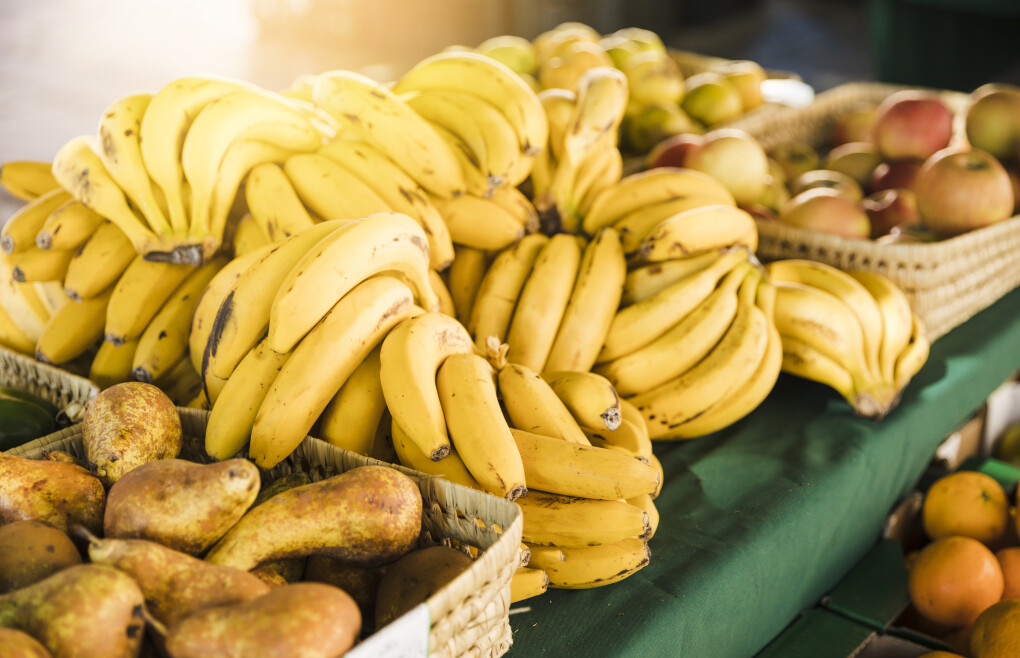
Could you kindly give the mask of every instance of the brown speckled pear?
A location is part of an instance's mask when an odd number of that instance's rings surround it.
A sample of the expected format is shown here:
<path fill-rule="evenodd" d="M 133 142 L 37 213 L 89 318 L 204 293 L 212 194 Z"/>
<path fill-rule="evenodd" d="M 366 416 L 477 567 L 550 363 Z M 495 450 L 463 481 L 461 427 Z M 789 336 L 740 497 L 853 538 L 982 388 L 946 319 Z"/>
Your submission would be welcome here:
<path fill-rule="evenodd" d="M 177 459 L 165 459 L 141 465 L 127 474 L 110 488 L 103 523 L 105 538 L 146 539 L 191 555 L 198 555 L 222 537 L 249 509 L 259 490 L 260 475 L 253 463 L 244 459 L 234 459 L 205 465 Z"/>
<path fill-rule="evenodd" d="M 421 494 L 414 481 L 396 470 L 381 466 L 363 466 L 334 477 L 279 493 L 245 515 L 210 551 L 206 559 L 212 562 L 249 570 L 266 561 L 317 554 L 334 557 L 365 566 L 373 566 L 393 561 L 413 548 L 420 532 L 422 508 Z"/>
<path fill-rule="evenodd" d="M 80 466 L 58 461 L 34 460 L 10 455 L 0 452 L 0 526 L 18 520 L 37 519 L 65 532 L 75 525 L 82 525 L 94 532 L 99 532 L 101 528 L 106 493 L 101 482 Z"/>
<path fill-rule="evenodd" d="M 154 618 L 168 626 L 175 624 L 186 616 L 201 609 L 251 600 L 267 593 L 271 588 L 256 576 L 246 571 L 210 564 L 202 560 L 146 540 L 100 539 L 90 537 L 89 556 L 93 563 L 116 567 L 134 578 L 143 592 L 147 609 Z"/>
<path fill-rule="evenodd" d="M 21 631 L 10 628 L 0 628 L 0 645 L 3 649 L 1 655 L 16 658 L 51 658 L 52 654 L 41 644 L 31 636 Z"/>
<path fill-rule="evenodd" d="M 171 399 L 156 386 L 139 382 L 124 382 L 104 390 L 91 401 L 82 421 L 82 439 L 89 468 L 108 488 L 133 468 L 152 461 L 177 457 L 181 449 L 181 427 L 179 415 Z"/>
<path fill-rule="evenodd" d="M 472 559 L 463 552 L 447 546 L 432 546 L 410 553 L 386 568 L 378 589 L 375 613 L 375 628 L 380 629 L 416 606 L 422 603 L 472 565 Z"/>
<path fill-rule="evenodd" d="M 325 583 L 338 587 L 348 593 L 357 603 L 361 612 L 364 625 L 373 623 L 378 589 L 385 567 L 360 567 L 335 559 L 323 556 L 309 556 L 303 577 L 305 581 Z"/>
<path fill-rule="evenodd" d="M 142 592 L 131 576 L 117 569 L 104 565 L 85 564 L 70 567 L 32 585 L 0 596 L 0 627 L 14 628 L 30 634 L 55 656 L 73 656 L 77 658 L 129 658 L 137 655 L 144 631 Z"/>
<path fill-rule="evenodd" d="M 0 527 L 0 594 L 24 587 L 39 581 L 65 568 L 82 562 L 81 556 L 71 539 L 64 532 L 38 520 L 20 520 Z"/>
<path fill-rule="evenodd" d="M 342 655 L 352 646 L 360 631 L 361 619 L 357 606 L 351 597 L 338 588 L 318 583 L 297 583 L 276 588 L 264 596 L 244 603 L 213 608 L 192 614 L 168 630 L 166 641 L 167 653 L 176 658 L 206 658 L 210 656 L 252 656 L 288 658 L 295 656 L 306 658 L 332 658 Z"/>

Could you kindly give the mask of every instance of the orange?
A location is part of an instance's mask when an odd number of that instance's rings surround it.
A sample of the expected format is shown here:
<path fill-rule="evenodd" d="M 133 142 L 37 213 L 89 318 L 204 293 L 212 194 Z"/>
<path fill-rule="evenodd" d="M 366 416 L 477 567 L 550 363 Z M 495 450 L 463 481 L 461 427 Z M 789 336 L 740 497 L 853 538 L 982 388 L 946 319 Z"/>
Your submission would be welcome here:
<path fill-rule="evenodd" d="M 933 540 L 955 535 L 971 537 L 987 544 L 1002 541 L 1009 521 L 1009 503 L 1005 491 L 995 479 L 982 473 L 970 471 L 960 471 L 941 478 L 932 485 L 925 497 L 922 510 L 922 521 L 926 534 Z"/>
<path fill-rule="evenodd" d="M 977 619 L 972 630 L 970 641 L 971 654 L 973 658 L 1017 658 L 1020 654 L 1020 599 L 1005 599 L 988 608 Z"/>
<path fill-rule="evenodd" d="M 944 651 L 933 651 L 926 653 L 919 656 L 916 658 L 963 658 L 960 654 Z"/>
<path fill-rule="evenodd" d="M 1004 589 L 1002 599 L 1009 599 L 1020 598 L 1020 547 L 1012 547 L 997 551 L 996 556 L 1002 569 L 1004 577 Z"/>
<path fill-rule="evenodd" d="M 951 627 L 967 626 L 974 621 L 981 612 L 1000 599 L 1003 591 L 1004 581 L 1002 570 L 994 554 L 980 542 L 970 537 L 953 536 L 934 541 L 922 549 L 909 573 L 908 584 L 911 598 L 918 611 L 931 621 Z"/>

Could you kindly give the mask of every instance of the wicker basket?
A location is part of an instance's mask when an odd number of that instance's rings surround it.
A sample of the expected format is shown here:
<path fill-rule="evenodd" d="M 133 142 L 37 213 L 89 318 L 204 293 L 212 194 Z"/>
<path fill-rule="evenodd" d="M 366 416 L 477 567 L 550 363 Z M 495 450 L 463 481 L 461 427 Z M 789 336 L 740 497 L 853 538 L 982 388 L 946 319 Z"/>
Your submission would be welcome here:
<path fill-rule="evenodd" d="M 316 481 L 365 465 L 382 465 L 399 470 L 415 479 L 423 496 L 422 534 L 418 544 L 423 547 L 453 540 L 479 549 L 480 554 L 470 568 L 426 600 L 431 625 L 428 640 L 429 655 L 443 658 L 466 655 L 483 657 L 504 655 L 513 641 L 508 620 L 511 576 L 520 564 L 520 546 L 523 522 L 519 508 L 513 503 L 399 466 L 388 464 L 338 448 L 318 439 L 307 437 L 290 456 L 271 470 L 263 473 L 263 481 L 267 483 L 289 473 L 303 471 Z M 84 456 L 79 424 L 14 449 L 7 454 L 39 459 L 52 450 L 64 450 L 80 458 Z M 203 442 L 209 412 L 179 408 L 185 440 L 180 458 L 202 463 L 214 461 L 204 453 Z M 366 642 L 400 629 L 389 626 L 369 637 Z"/>
<path fill-rule="evenodd" d="M 73 422 L 79 421 L 84 413 L 86 403 L 98 394 L 100 388 L 91 381 L 10 350 L 0 346 L 0 384 L 19 388 L 39 396 L 53 403 L 61 410 L 58 419 Z"/>
<path fill-rule="evenodd" d="M 819 233 L 774 221 L 759 221 L 758 255 L 764 260 L 807 258 L 845 269 L 860 269 L 884 274 L 905 291 L 914 310 L 925 324 L 932 339 L 940 337 L 994 302 L 1020 284 L 1020 215 L 994 225 L 939 242 L 886 244 Z M 863 103 L 877 104 L 903 87 L 877 83 L 850 83 L 819 94 L 812 106 L 798 109 L 785 109 L 766 115 L 742 119 L 733 124 L 751 133 L 768 152 L 782 145 L 801 143 L 818 148 L 826 144 L 835 117 Z M 936 91 L 955 112 L 960 121 L 967 95 L 957 92 Z"/>

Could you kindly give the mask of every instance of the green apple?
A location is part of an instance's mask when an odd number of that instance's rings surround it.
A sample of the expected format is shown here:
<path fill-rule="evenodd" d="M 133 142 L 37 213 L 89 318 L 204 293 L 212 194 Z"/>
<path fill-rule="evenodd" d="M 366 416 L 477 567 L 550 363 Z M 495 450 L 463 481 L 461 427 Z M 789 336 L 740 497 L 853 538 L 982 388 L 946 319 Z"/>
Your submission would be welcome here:
<path fill-rule="evenodd" d="M 715 72 L 705 72 L 686 79 L 686 89 L 682 104 L 683 109 L 693 118 L 708 126 L 712 126 L 736 119 L 744 112 L 740 93 L 736 86 Z"/>
<path fill-rule="evenodd" d="M 518 74 L 532 74 L 536 68 L 536 51 L 534 45 L 525 38 L 513 35 L 500 35 L 486 40 L 477 46 L 477 51 L 499 61 Z"/>
<path fill-rule="evenodd" d="M 816 188 L 829 188 L 845 196 L 852 201 L 859 203 L 863 198 L 863 192 L 859 184 L 852 178 L 841 172 L 823 169 L 815 169 L 801 174 L 788 183 L 791 194 L 795 196 L 806 190 Z"/>
<path fill-rule="evenodd" d="M 874 145 L 868 142 L 848 142 L 832 149 L 827 155 L 824 161 L 824 169 L 840 172 L 854 179 L 860 186 L 864 187 L 868 185 L 874 171 L 882 161 L 877 149 Z"/>
<path fill-rule="evenodd" d="M 1002 84 L 985 84 L 971 93 L 965 117 L 965 129 L 969 142 L 973 147 L 986 151 L 1000 160 L 1016 159 L 1020 153 L 1020 87 Z"/>

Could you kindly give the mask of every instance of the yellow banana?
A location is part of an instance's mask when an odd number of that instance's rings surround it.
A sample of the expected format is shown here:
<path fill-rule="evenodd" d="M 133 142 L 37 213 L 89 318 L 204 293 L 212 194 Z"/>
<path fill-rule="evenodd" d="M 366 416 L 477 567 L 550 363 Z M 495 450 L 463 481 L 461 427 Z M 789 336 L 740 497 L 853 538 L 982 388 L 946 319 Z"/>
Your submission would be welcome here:
<path fill-rule="evenodd" d="M 556 560 L 554 555 L 533 552 L 529 567 L 543 569 L 548 575 L 551 588 L 568 589 L 584 589 L 604 586 L 618 582 L 632 575 L 649 563 L 651 554 L 646 541 L 635 537 L 624 539 L 616 543 L 597 546 L 561 549 L 563 560 Z"/>
<path fill-rule="evenodd" d="M 521 224 L 516 216 L 508 212 L 500 205 L 492 200 L 474 196 L 470 194 L 464 194 L 448 200 L 435 197 L 431 199 L 447 226 L 453 243 L 481 250 L 500 250 L 518 241 L 526 232 L 525 226 Z"/>
<path fill-rule="evenodd" d="M 412 442 L 433 461 L 438 461 L 450 452 L 450 440 L 447 431 L 450 419 L 445 417 L 436 382 L 436 373 L 446 359 L 455 354 L 473 353 L 473 345 L 469 334 L 456 320 L 440 313 L 427 313 L 418 317 L 402 322 L 386 337 L 382 344 L 380 378 L 386 405 L 395 422 L 400 425 Z"/>
<path fill-rule="evenodd" d="M 13 196 L 24 201 L 30 201 L 52 190 L 57 189 L 59 185 L 52 175 L 52 164 L 48 162 L 24 160 L 18 161 L 8 161 L 0 164 L 0 186 Z"/>
<path fill-rule="evenodd" d="M 136 253 L 129 239 L 117 225 L 106 221 L 96 231 L 77 251 L 70 261 L 64 279 L 65 288 L 71 300 L 78 301 L 96 296 L 119 280 L 124 272 L 136 257 Z"/>
<path fill-rule="evenodd" d="M 555 546 L 559 548 L 582 547 L 610 544 L 632 537 L 646 538 L 651 531 L 648 514 L 641 509 L 620 500 L 597 500 L 556 495 L 538 491 L 531 491 L 516 501 L 521 508 L 524 524 L 522 539 L 529 544 Z"/>
<path fill-rule="evenodd" d="M 623 418 L 617 429 L 612 431 L 601 428 L 585 428 L 585 434 L 592 446 L 601 448 L 620 453 L 643 463 L 650 463 L 652 452 L 652 443 L 647 431 L 643 416 L 638 421 L 630 418 Z M 630 404 L 625 400 L 621 400 L 622 405 Z"/>
<path fill-rule="evenodd" d="M 107 305 L 111 297 L 111 290 L 98 296 L 79 302 L 73 302 L 62 307 L 50 320 L 46 325 L 36 344 L 35 356 L 39 361 L 52 364 L 61 364 L 71 360 L 80 355 L 102 338 Z"/>
<path fill-rule="evenodd" d="M 654 535 L 659 524 L 660 518 L 659 512 L 654 503 L 652 496 L 648 494 L 643 494 L 635 497 L 626 499 L 626 502 L 643 510 L 648 514 L 649 520 L 650 531 L 646 539 L 646 541 L 651 539 Z"/>
<path fill-rule="evenodd" d="M 625 253 L 630 257 L 639 255 L 642 243 L 652 232 L 661 223 L 676 215 L 689 210 L 709 205 L 723 205 L 710 197 L 693 194 L 680 196 L 635 209 L 611 224 L 619 230 Z"/>
<path fill-rule="evenodd" d="M 652 296 L 676 282 L 704 269 L 717 260 L 720 254 L 713 252 L 705 252 L 695 255 L 641 266 L 630 270 L 625 280 L 621 304 L 627 306 L 639 302 Z"/>
<path fill-rule="evenodd" d="M 14 253 L 10 257 L 14 265 L 12 269 L 12 278 L 19 283 L 30 282 L 62 281 L 66 274 L 69 263 L 75 252 L 71 250 L 45 250 L 34 247 L 28 250 Z"/>
<path fill-rule="evenodd" d="M 601 192 L 611 187 L 619 182 L 623 174 L 623 157 L 616 143 L 616 137 L 614 134 L 609 144 L 594 149 L 590 156 L 584 160 L 579 168 L 574 194 L 579 204 L 578 212 L 582 217 L 589 211 L 595 200 Z"/>
<path fill-rule="evenodd" d="M 511 363 L 500 368 L 498 376 L 499 388 L 502 400 L 511 424 L 515 428 L 583 445 L 590 445 L 583 432 L 565 404 L 560 399 L 548 383 L 532 370 L 523 365 Z"/>
<path fill-rule="evenodd" d="M 547 148 L 543 151 L 551 157 L 553 163 L 564 157 L 565 135 L 568 131 L 571 118 L 574 113 L 577 102 L 577 95 L 574 91 L 560 88 L 550 88 L 541 90 L 537 95 L 547 116 L 548 132 Z"/>
<path fill-rule="evenodd" d="M 155 381 L 154 385 L 163 390 L 176 406 L 184 406 L 201 394 L 202 390 L 202 382 L 200 377 L 191 365 L 188 357 L 183 357 L 175 364 L 171 368 L 162 378 Z"/>
<path fill-rule="evenodd" d="M 299 198 L 293 185 L 285 172 L 278 164 L 268 162 L 257 165 L 250 171 L 245 183 L 245 198 L 249 211 L 262 227 L 271 242 L 278 242 L 289 236 L 315 225 L 316 221 L 311 216 Z"/>
<path fill-rule="evenodd" d="M 631 353 L 647 345 L 666 332 L 704 302 L 716 287 L 720 279 L 731 270 L 748 259 L 747 249 L 737 248 L 727 252 L 705 268 L 672 284 L 650 297 L 620 310 L 613 319 L 602 350 L 596 362 L 603 363 Z"/>
<path fill-rule="evenodd" d="M 436 135 L 446 144 L 457 163 L 459 173 L 463 181 L 464 188 L 463 192 L 479 197 L 483 197 L 491 193 L 488 179 L 470 148 L 455 135 L 441 126 L 432 125 Z"/>
<path fill-rule="evenodd" d="M 260 468 L 271 468 L 291 453 L 307 434 L 328 403 L 355 369 L 393 327 L 415 312 L 412 293 L 406 285 L 393 277 L 376 276 L 356 285 L 339 299 L 314 328 L 296 344 L 290 357 L 274 381 L 258 411 L 252 431 L 249 454 Z M 266 348 L 273 349 L 272 342 L 267 342 Z"/>
<path fill-rule="evenodd" d="M 451 442 L 471 474 L 489 493 L 514 501 L 527 494 L 523 462 L 499 404 L 493 368 L 485 358 L 472 353 L 450 355 L 439 368 L 436 378 L 436 385 L 447 422 Z"/>
<path fill-rule="evenodd" d="M 526 566 L 538 568 L 534 564 L 553 562 L 563 562 L 565 558 L 561 549 L 557 547 L 535 545 L 521 542 L 521 552 L 527 559 Z"/>
<path fill-rule="evenodd" d="M 517 445 L 524 465 L 526 482 L 529 488 L 560 495 L 603 500 L 614 500 L 658 492 L 661 487 L 661 476 L 652 466 L 617 451 L 593 446 L 581 445 L 512 428 L 511 432 Z"/>
<path fill-rule="evenodd" d="M 76 249 L 93 235 L 105 221 L 104 218 L 76 200 L 71 199 L 57 208 L 48 216 L 35 238 L 36 245 L 43 249 Z"/>
<path fill-rule="evenodd" d="M 540 569 L 525 567 L 519 567 L 511 577 L 511 595 L 510 602 L 515 603 L 544 594 L 548 589 L 549 579 L 545 572 Z"/>
<path fill-rule="evenodd" d="M 456 257 L 447 272 L 447 279 L 448 287 L 456 313 L 456 318 L 467 327 L 469 323 L 472 308 L 480 287 L 489 265 L 489 258 L 487 252 L 480 250 L 461 246 L 455 248 Z"/>
<path fill-rule="evenodd" d="M 372 350 L 366 358 L 358 365 L 328 404 L 319 418 L 316 436 L 336 446 L 367 456 L 371 455 L 376 433 L 386 407 L 380 377 L 380 346 Z"/>
<path fill-rule="evenodd" d="M 585 248 L 581 259 L 576 281 L 557 333 L 544 366 L 546 371 L 589 371 L 596 362 L 619 306 L 626 274 L 626 264 L 618 234 L 612 227 L 601 230 Z"/>
<path fill-rule="evenodd" d="M 525 227 L 525 232 L 529 234 L 539 230 L 539 216 L 534 204 L 516 187 L 503 186 L 493 191 L 491 195 L 491 200 L 515 217 L 520 224 Z"/>
<path fill-rule="evenodd" d="M 89 379 L 98 385 L 102 389 L 130 380 L 133 360 L 138 344 L 137 340 L 126 341 L 119 345 L 104 340 L 92 360 L 89 372 Z"/>
<path fill-rule="evenodd" d="M 367 184 L 354 174 L 324 155 L 316 153 L 295 155 L 284 163 L 284 170 L 296 189 L 301 200 L 318 215 L 327 219 L 359 219 L 376 213 L 390 211 L 389 205 Z"/>
<path fill-rule="evenodd" d="M 236 224 L 233 231 L 232 247 L 235 256 L 240 256 L 259 248 L 272 243 L 266 231 L 250 213 L 245 213 Z"/>
<path fill-rule="evenodd" d="M 473 302 L 467 327 L 479 349 L 485 349 L 487 339 L 491 336 L 501 343 L 505 340 L 516 304 L 540 252 L 549 243 L 549 238 L 539 232 L 524 237 L 512 247 L 500 253 L 492 262 L 485 273 Z"/>
<path fill-rule="evenodd" d="M 17 210 L 14 214 L 9 217 L 0 229 L 0 249 L 5 253 L 11 253 L 25 251 L 36 246 L 36 236 L 43 227 L 49 215 L 71 199 L 71 194 L 58 187 L 35 198 Z"/>
<path fill-rule="evenodd" d="M 106 312 L 105 336 L 107 340 L 116 343 L 139 338 L 147 326 L 182 282 L 197 270 L 196 266 L 147 261 L 140 255 L 133 260 L 113 288 Z"/>
<path fill-rule="evenodd" d="M 432 461 L 407 435 L 395 421 L 391 421 L 390 429 L 394 449 L 401 464 L 427 474 L 443 478 L 456 484 L 480 491 L 486 491 L 469 471 L 457 452 L 453 450 L 439 461 Z"/>
<path fill-rule="evenodd" d="M 897 391 L 901 391 L 923 366 L 929 356 L 930 344 L 923 322 L 916 314 L 912 314 L 912 331 L 910 341 L 897 358 L 894 371 L 894 383 Z"/>
<path fill-rule="evenodd" d="M 48 312 L 51 316 L 59 310 L 62 306 L 71 301 L 64 288 L 62 281 L 46 281 L 44 282 L 34 282 L 33 287 L 39 299 Z"/>
<path fill-rule="evenodd" d="M 547 381 L 554 392 L 565 405 L 579 425 L 601 429 L 615 430 L 621 421 L 620 400 L 617 392 L 608 379 L 594 372 L 582 371 L 555 371 L 543 373 L 543 378 Z"/>
<path fill-rule="evenodd" d="M 268 348 L 265 340 L 261 340 L 243 358 L 228 379 L 212 405 L 205 436 L 205 451 L 217 460 L 233 458 L 248 442 L 256 420 L 256 416 L 273 383 L 290 357 L 292 353 L 279 354 Z"/>
<path fill-rule="evenodd" d="M 877 302 L 883 321 L 882 338 L 878 356 L 878 363 L 882 380 L 891 383 L 896 382 L 895 365 L 898 357 L 910 342 L 912 331 L 912 319 L 913 315 L 908 298 L 900 288 L 886 277 L 876 273 L 861 271 L 852 271 L 848 273 L 863 285 Z"/>
<path fill-rule="evenodd" d="M 35 348 L 35 341 L 32 340 L 5 311 L 2 305 L 0 305 L 0 345 L 9 349 L 28 356 L 34 356 Z"/>
<path fill-rule="evenodd" d="M 853 375 L 841 364 L 822 353 L 809 343 L 783 334 L 782 339 L 782 370 L 791 374 L 827 385 L 836 391 L 854 407 L 858 404 Z"/>
<path fill-rule="evenodd" d="M 12 255 L 0 254 L 0 306 L 9 318 L 29 340 L 33 342 L 37 341 L 51 317 L 50 310 L 40 297 L 33 283 L 17 283 L 12 276 L 13 264 Z"/>
<path fill-rule="evenodd" d="M 754 219 L 744 210 L 721 204 L 713 204 L 690 209 L 670 217 L 655 227 L 641 243 L 640 258 L 647 262 L 657 262 L 723 248 L 734 245 L 743 245 L 753 252 L 757 247 L 757 229 Z"/>
<path fill-rule="evenodd" d="M 442 276 L 436 270 L 429 268 L 429 280 L 433 291 L 437 296 L 439 306 L 437 311 L 452 318 L 456 319 L 456 309 L 451 295 Z"/>
<path fill-rule="evenodd" d="M 270 347 L 281 352 L 290 350 L 329 310 L 336 302 L 361 281 L 380 272 L 396 271 L 412 285 L 417 303 L 428 312 L 438 307 L 438 300 L 428 281 L 429 252 L 427 238 L 418 224 L 408 216 L 395 213 L 381 213 L 364 219 L 351 222 L 322 240 L 298 262 L 282 283 L 272 305 L 269 328 Z"/>

